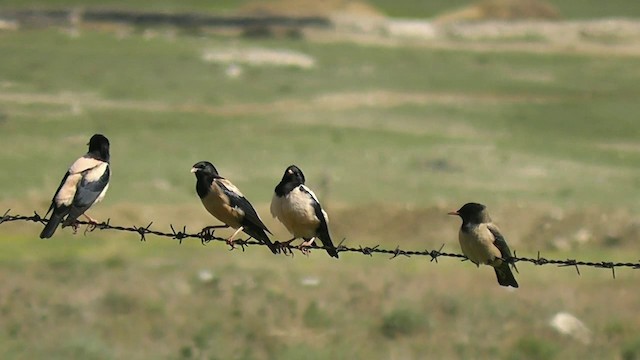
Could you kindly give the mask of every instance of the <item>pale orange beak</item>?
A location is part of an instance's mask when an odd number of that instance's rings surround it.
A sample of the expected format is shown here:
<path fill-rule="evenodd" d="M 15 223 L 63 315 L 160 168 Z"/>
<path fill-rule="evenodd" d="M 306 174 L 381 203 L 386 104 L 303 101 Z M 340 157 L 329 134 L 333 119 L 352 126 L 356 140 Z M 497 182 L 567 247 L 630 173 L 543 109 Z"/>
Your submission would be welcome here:
<path fill-rule="evenodd" d="M 458 211 L 452 211 L 450 212 L 446 213 L 449 215 L 459 215 Z"/>

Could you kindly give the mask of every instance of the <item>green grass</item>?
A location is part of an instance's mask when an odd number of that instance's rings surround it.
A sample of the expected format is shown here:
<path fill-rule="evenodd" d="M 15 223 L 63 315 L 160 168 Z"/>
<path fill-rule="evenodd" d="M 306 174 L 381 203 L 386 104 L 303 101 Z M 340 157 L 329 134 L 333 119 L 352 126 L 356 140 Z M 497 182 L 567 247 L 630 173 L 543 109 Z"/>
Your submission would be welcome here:
<path fill-rule="evenodd" d="M 494 197 L 513 200 L 537 198 L 546 191 L 548 200 L 576 206 L 588 202 L 636 207 L 634 199 L 626 195 L 638 189 L 637 169 L 640 153 L 632 147 L 640 129 L 628 114 L 638 111 L 638 58 L 607 58 L 582 55 L 447 51 L 418 48 L 387 48 L 341 44 L 318 44 L 287 40 L 243 43 L 238 47 L 257 46 L 297 49 L 317 58 L 318 67 L 308 72 L 291 68 L 247 68 L 244 79 L 226 79 L 223 66 L 204 63 L 199 57 L 204 48 L 229 46 L 229 40 L 185 37 L 175 41 L 134 36 L 118 39 L 109 34 L 87 32 L 75 40 L 57 32 L 29 31 L 2 36 L 0 46 L 8 51 L 0 67 L 0 78 L 10 86 L 5 92 L 21 95 L 33 104 L 5 101 L 2 142 L 15 151 L 0 154 L 0 163 L 17 171 L 0 173 L 0 183 L 6 186 L 0 199 L 18 199 L 30 193 L 45 200 L 64 168 L 80 152 L 91 132 L 103 131 L 112 139 L 114 176 L 128 186 L 114 186 L 108 199 L 168 203 L 191 199 L 193 178 L 184 170 L 197 161 L 207 159 L 218 165 L 221 172 L 237 182 L 256 202 L 266 202 L 283 169 L 292 162 L 302 166 L 314 186 L 328 180 L 330 195 L 341 202 L 409 202 L 418 205 L 441 199 L 458 199 L 463 188 L 484 190 Z M 391 101 L 389 106 L 357 105 L 365 92 L 387 92 L 376 101 Z M 33 159 L 40 170 L 35 177 L 31 169 L 19 167 L 25 158 Z M 403 103 L 403 93 L 422 96 L 417 103 Z M 540 167 L 544 174 L 533 178 L 526 173 L 531 166 Z M 69 112 L 75 100 L 80 105 L 80 114 Z M 398 193 L 396 184 L 405 184 L 407 191 Z M 613 185 L 603 190 L 598 181 L 605 181 Z M 38 100 L 39 95 L 50 95 L 53 99 Z M 432 165 L 440 162 L 446 166 L 440 170 Z M 62 96 L 67 98 L 61 103 L 51 102 Z M 269 107 L 274 102 L 291 105 Z M 399 103 L 393 104 L 395 94 L 399 94 Z M 583 180 L 597 176 L 597 182 Z M 539 74 L 545 81 L 534 80 Z"/>
<path fill-rule="evenodd" d="M 209 12 L 213 12 L 228 11 L 233 9 L 240 3 L 246 2 L 245 1 L 223 0 L 211 2 L 200 0 L 187 0 L 183 1 L 167 0 L 154 1 L 154 3 L 125 1 L 121 0 L 107 0 L 103 1 L 93 0 L 29 0 L 25 1 L 17 0 L 4 0 L 0 6 L 10 8 L 59 8 L 78 7 L 78 6 L 110 9 L 114 8 L 121 9 L 168 11 L 191 11 L 196 12 L 200 11 Z"/>
<path fill-rule="evenodd" d="M 633 82 L 640 76 L 636 70 L 638 59 L 607 59 L 582 55 L 533 55 L 529 53 L 474 53 L 406 48 L 383 49 L 373 46 L 354 46 L 350 44 L 314 44 L 298 41 L 235 42 L 227 39 L 181 38 L 180 42 L 160 38 L 147 40 L 139 35 L 118 39 L 111 34 L 86 32 L 79 38 L 71 38 L 61 33 L 30 31 L 10 36 L 6 34 L 0 38 L 6 57 L 0 66 L 0 72 L 7 81 L 15 82 L 19 89 L 57 93 L 63 91 L 87 92 L 111 99 L 155 100 L 171 103 L 199 103 L 215 105 L 252 101 L 268 102 L 287 96 L 303 97 L 329 91 L 356 91 L 366 88 L 411 91 L 461 91 L 467 93 L 512 94 L 578 97 L 614 97 L 631 102 L 638 91 Z M 229 79 L 224 76 L 224 66 L 208 64 L 200 59 L 206 49 L 246 48 L 252 45 L 287 48 L 304 52 L 316 58 L 319 66 L 311 73 L 293 68 L 247 68 L 244 80 Z M 519 79 L 517 75 L 524 72 L 551 78 L 548 82 Z M 69 61 L 73 61 L 74 73 L 69 73 Z M 246 82 L 253 84 L 247 92 Z"/>
<path fill-rule="evenodd" d="M 43 212 L 67 166 L 84 151 L 90 134 L 100 131 L 111 139 L 113 176 L 107 199 L 90 211 L 96 217 L 124 226 L 154 223 L 153 228 L 169 232 L 169 224 L 184 225 L 192 232 L 214 222 L 198 201 L 190 168 L 198 160 L 210 160 L 253 201 L 277 240 L 289 235 L 267 213 L 272 191 L 288 164 L 298 164 L 330 213 L 333 238 L 349 245 L 434 249 L 445 243 L 445 251 L 459 252 L 456 236 L 459 221 L 445 214 L 472 199 L 486 203 L 518 255 L 590 260 L 632 261 L 639 232 L 637 228 L 640 149 L 637 144 L 640 124 L 634 119 L 640 87 L 639 58 L 585 54 L 473 51 L 278 40 L 261 41 L 215 37 L 146 38 L 135 33 L 121 39 L 112 34 L 86 31 L 76 38 L 51 30 L 0 33 L 0 145 L 0 208 L 22 213 Z M 310 256 L 276 257 L 259 247 L 229 252 L 219 243 L 206 245 L 151 237 L 143 244 L 135 236 L 96 231 L 85 236 L 62 228 L 49 242 L 35 238 L 41 225 L 20 223 L 0 226 L 1 351 L 7 358 L 114 359 L 542 358 L 631 358 L 638 353 L 637 277 L 633 270 L 618 270 L 614 281 L 607 270 L 582 268 L 580 277 L 570 268 L 519 266 L 520 290 L 511 292 L 498 287 L 492 269 L 445 258 L 436 263 L 415 257 L 394 259 L 345 254 L 337 261 L 316 250 Z M 241 79 L 227 79 L 224 66 L 203 63 L 202 50 L 231 46 L 298 50 L 317 58 L 317 68 L 305 71 L 292 68 L 246 67 Z M 560 310 L 575 314 L 593 331 L 589 346 L 557 334 L 547 323 Z M 212 272 L 211 280 L 199 279 L 201 269 Z M 318 286 L 303 285 L 306 277 L 317 278 Z"/>
<path fill-rule="evenodd" d="M 79 6 L 106 8 L 140 9 L 162 11 L 198 11 L 215 13 L 220 12 L 230 12 L 242 5 L 251 2 L 247 0 L 229 1 L 231 0 L 217 1 L 191 0 L 180 1 L 174 0 L 163 0 L 150 3 L 142 1 L 117 0 L 4 0 L 0 6 L 8 8 L 38 7 L 45 8 L 59 8 Z M 562 17 L 569 19 L 582 19 L 608 17 L 640 17 L 640 7 L 631 1 L 623 0 L 612 0 L 605 3 L 594 0 L 552 0 L 548 2 L 558 9 Z M 430 1 L 412 0 L 391 1 L 387 0 L 370 0 L 369 2 L 385 14 L 396 17 L 421 18 L 430 18 L 447 11 L 464 6 L 473 2 L 468 0 L 434 0 Z"/>
<path fill-rule="evenodd" d="M 554 355 L 560 358 L 588 356 L 611 357 L 619 353 L 633 354 L 638 326 L 637 303 L 629 291 L 636 280 L 631 270 L 619 271 L 617 280 L 612 281 L 608 272 L 584 270 L 581 278 L 570 269 L 520 267 L 519 281 L 524 285 L 518 292 L 508 292 L 496 286 L 492 270 L 443 258 L 438 265 L 415 258 L 389 261 L 382 257 L 367 258 L 347 254 L 338 262 L 314 252 L 310 257 L 278 258 L 261 249 L 250 248 L 246 253 L 224 251 L 219 243 L 204 247 L 194 242 L 179 246 L 151 238 L 146 246 L 127 236 L 94 236 L 82 239 L 103 254 L 70 256 L 64 261 L 43 251 L 39 260 L 3 265 L 3 301 L 0 307 L 4 319 L 1 330 L 6 338 L 1 350 L 13 358 L 129 358 L 133 359 L 193 357 L 218 358 L 311 358 L 318 359 L 352 357 L 382 359 L 398 353 L 419 357 L 459 357 L 478 356 L 536 358 Z M 570 311 L 586 323 L 594 333 L 593 343 L 587 346 L 555 334 L 546 322 L 558 311 Z M 11 248 L 16 241 L 34 249 L 77 248 L 69 239 L 59 236 L 51 241 L 28 239 L 2 240 L 2 246 L 15 257 L 23 256 Z M 197 275 L 203 268 L 213 272 L 214 280 L 202 281 Z M 304 286 L 301 279 L 309 276 L 319 278 L 318 286 Z M 603 251 L 602 258 L 615 258 L 617 254 Z M 115 266 L 112 259 L 117 248 L 119 260 Z M 627 315 L 620 315 L 619 308 L 627 309 Z M 603 331 L 614 335 L 603 338 Z M 617 330 L 610 331 L 613 320 Z M 567 256 L 556 252 L 555 257 Z"/>

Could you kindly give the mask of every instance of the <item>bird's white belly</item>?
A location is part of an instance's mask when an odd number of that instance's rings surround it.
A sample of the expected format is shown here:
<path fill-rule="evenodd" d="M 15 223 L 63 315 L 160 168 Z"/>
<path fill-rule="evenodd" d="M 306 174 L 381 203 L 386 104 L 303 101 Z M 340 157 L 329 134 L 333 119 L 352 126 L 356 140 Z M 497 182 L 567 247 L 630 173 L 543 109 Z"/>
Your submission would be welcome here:
<path fill-rule="evenodd" d="M 274 197 L 273 215 L 279 219 L 287 229 L 294 237 L 305 238 L 315 237 L 317 229 L 319 224 L 319 220 L 316 216 L 315 211 L 308 196 L 298 191 L 293 191 L 281 198 Z"/>

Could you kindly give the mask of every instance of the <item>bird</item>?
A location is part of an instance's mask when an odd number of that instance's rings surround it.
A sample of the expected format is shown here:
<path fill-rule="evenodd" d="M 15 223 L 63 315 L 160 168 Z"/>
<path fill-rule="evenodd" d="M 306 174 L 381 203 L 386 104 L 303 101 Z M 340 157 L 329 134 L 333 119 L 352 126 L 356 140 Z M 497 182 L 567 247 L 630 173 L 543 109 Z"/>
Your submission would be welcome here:
<path fill-rule="evenodd" d="M 331 239 L 328 227 L 328 215 L 322 208 L 320 203 L 312 190 L 305 185 L 305 178 L 303 172 L 295 165 L 290 165 L 285 171 L 280 183 L 275 187 L 270 208 L 272 216 L 280 221 L 294 237 L 283 244 L 288 245 L 297 238 L 301 238 L 305 240 L 300 246 L 301 250 L 313 244 L 315 238 L 319 238 L 328 254 L 333 257 L 338 258 L 338 253 Z"/>
<path fill-rule="evenodd" d="M 52 237 L 61 221 L 63 227 L 70 225 L 77 229 L 76 220 L 82 215 L 95 225 L 97 221 L 85 213 L 93 204 L 102 200 L 107 192 L 111 175 L 110 164 L 110 142 L 103 134 L 94 134 L 90 139 L 88 145 L 88 152 L 73 163 L 67 171 L 53 197 L 45 218 L 51 211 L 51 216 L 41 233 L 39 238 L 48 238 Z"/>
<path fill-rule="evenodd" d="M 506 260 L 512 256 L 510 250 L 504 237 L 497 226 L 492 222 L 485 205 L 471 202 L 464 205 L 457 211 L 448 212 L 449 215 L 457 215 L 462 219 L 462 223 L 459 233 L 459 240 L 462 251 L 466 257 L 478 266 L 481 264 L 490 265 L 494 268 L 498 282 L 501 286 L 510 286 L 518 289 L 519 286 Z"/>
<path fill-rule="evenodd" d="M 200 161 L 191 167 L 191 172 L 195 174 L 197 180 L 196 185 L 196 191 L 205 208 L 209 213 L 229 227 L 237 230 L 227 239 L 227 243 L 233 248 L 233 239 L 241 231 L 258 240 L 266 244 L 274 254 L 278 253 L 279 248 L 269 239 L 267 233 L 272 234 L 262 221 L 254 208 L 235 185 L 225 178 L 220 176 L 215 166 L 211 163 L 207 161 Z"/>

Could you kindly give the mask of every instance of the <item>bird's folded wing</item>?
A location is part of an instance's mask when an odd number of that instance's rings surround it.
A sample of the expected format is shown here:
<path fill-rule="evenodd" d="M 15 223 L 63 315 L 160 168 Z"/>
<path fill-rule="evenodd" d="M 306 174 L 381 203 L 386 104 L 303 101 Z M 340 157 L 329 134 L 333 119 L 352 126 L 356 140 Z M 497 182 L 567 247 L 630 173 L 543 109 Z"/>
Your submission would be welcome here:
<path fill-rule="evenodd" d="M 52 198 L 50 207 L 45 215 L 45 217 L 53 210 L 56 205 L 56 199 L 62 188 L 68 178 L 70 172 L 66 172 L 61 181 L 57 189 Z"/>
<path fill-rule="evenodd" d="M 232 183 L 228 180 L 224 178 L 220 177 L 218 177 L 213 180 L 222 188 L 222 189 L 235 195 L 235 196 L 244 197 L 244 196 L 240 190 Z"/>
<path fill-rule="evenodd" d="M 64 177 L 54 197 L 53 201 L 58 206 L 69 206 L 74 202 L 77 196 L 78 186 L 86 177 L 88 181 L 97 181 L 108 167 L 108 163 L 88 157 L 81 157 L 73 163 Z"/>
<path fill-rule="evenodd" d="M 222 178 L 218 178 L 214 180 L 227 197 L 229 198 L 230 206 L 241 210 L 244 214 L 244 220 L 249 222 L 268 232 L 268 230 L 249 201 L 244 197 L 237 187 L 227 180 Z"/>
<path fill-rule="evenodd" d="M 92 205 L 95 202 L 108 186 L 110 175 L 109 165 L 103 162 L 102 164 L 83 173 L 82 179 L 79 181 L 73 202 L 74 206 L 80 207 L 84 207 Z"/>
<path fill-rule="evenodd" d="M 58 206 L 67 206 L 71 205 L 76 194 L 78 184 L 82 178 L 82 174 L 68 172 L 63 179 L 55 196 L 53 202 Z"/>
<path fill-rule="evenodd" d="M 509 248 L 505 239 L 500 232 L 497 226 L 493 224 L 488 224 L 487 226 L 488 230 L 492 233 L 495 239 L 494 244 L 499 250 L 503 259 L 511 257 L 511 252 Z"/>
<path fill-rule="evenodd" d="M 315 215 L 320 222 L 320 228 L 327 228 L 328 219 L 328 215 L 322 208 L 316 196 L 311 189 L 304 185 L 300 185 L 300 191 L 310 197 L 310 202 L 314 210 Z"/>

